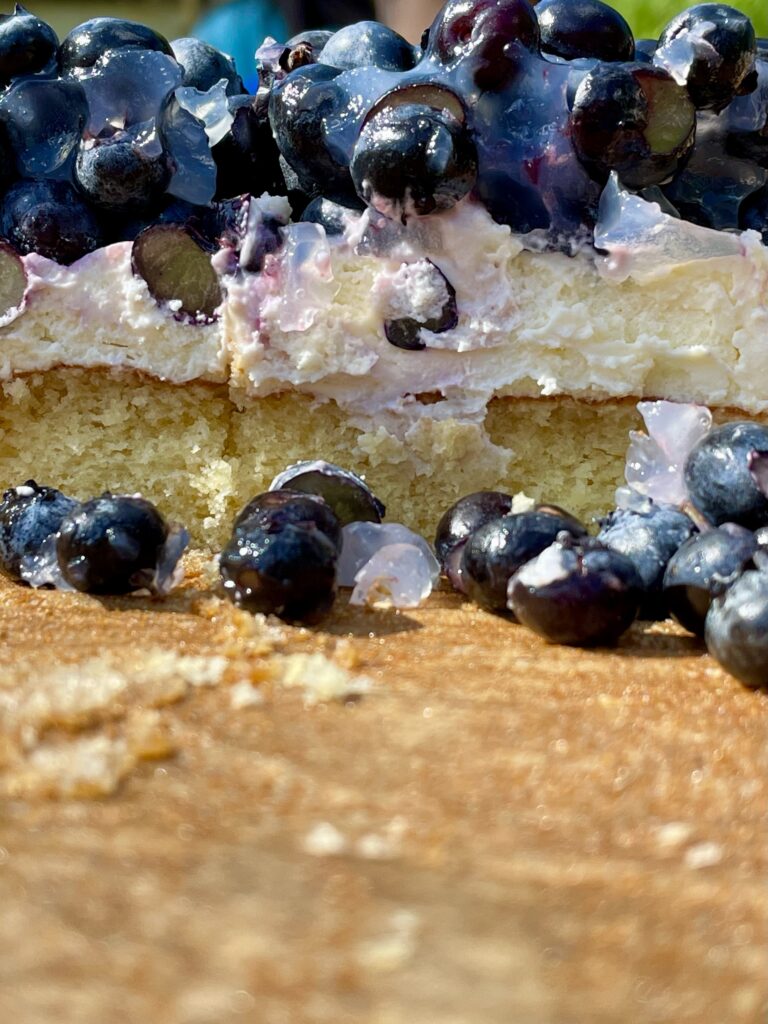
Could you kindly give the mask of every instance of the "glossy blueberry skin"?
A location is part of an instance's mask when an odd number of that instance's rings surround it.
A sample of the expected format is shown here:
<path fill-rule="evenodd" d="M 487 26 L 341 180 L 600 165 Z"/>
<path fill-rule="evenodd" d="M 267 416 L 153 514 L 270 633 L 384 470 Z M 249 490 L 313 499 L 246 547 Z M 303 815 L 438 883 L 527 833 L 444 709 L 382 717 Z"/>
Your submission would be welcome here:
<path fill-rule="evenodd" d="M 546 574 L 533 583 L 528 575 L 530 570 L 541 559 L 536 559 L 513 576 L 509 584 L 509 606 L 517 619 L 550 642 L 575 646 L 612 645 L 632 623 L 637 613 L 642 595 L 642 583 L 632 560 L 591 540 L 581 544 L 569 541 L 552 545 L 560 563 L 560 570 L 554 578 L 546 580 Z"/>
<path fill-rule="evenodd" d="M 408 70 L 414 66 L 420 54 L 418 50 L 392 29 L 375 21 L 362 21 L 340 28 L 326 41 L 317 59 L 321 63 L 342 69 L 374 66 L 385 70 L 398 71 Z"/>
<path fill-rule="evenodd" d="M 171 41 L 171 49 L 183 72 L 182 85 L 193 87 L 201 91 L 207 91 L 222 79 L 227 81 L 226 94 L 231 97 L 245 92 L 242 80 L 231 57 L 223 53 L 212 45 L 194 37 L 182 37 Z"/>
<path fill-rule="evenodd" d="M 650 38 L 642 38 L 635 40 L 635 55 L 634 59 L 637 61 L 651 63 L 654 55 L 658 46 L 658 40 Z"/>
<path fill-rule="evenodd" d="M 119 132 L 109 139 L 93 140 L 80 146 L 75 166 L 75 179 L 81 191 L 94 206 L 105 211 L 123 213 L 147 211 L 160 203 L 171 177 L 171 164 L 165 151 L 159 143 L 150 153 L 140 145 L 132 132 Z"/>
<path fill-rule="evenodd" d="M 748 421 L 740 421 L 713 428 L 690 452 L 684 468 L 684 478 L 691 502 L 712 525 L 733 522 L 753 530 L 768 523 L 768 499 L 759 489 L 750 472 L 749 457 L 752 452 L 768 450 L 768 427 Z"/>
<path fill-rule="evenodd" d="M 54 488 L 37 485 L 34 480 L 29 480 L 20 489 L 12 488 L 5 491 L 0 500 L 0 567 L 15 580 L 21 580 L 20 570 L 23 557 L 36 553 L 47 538 L 58 531 L 63 520 L 77 509 L 78 502 Z"/>
<path fill-rule="evenodd" d="M 323 498 L 317 495 L 282 489 L 259 494 L 249 501 L 239 513 L 233 524 L 233 535 L 250 532 L 255 526 L 268 534 L 278 532 L 287 524 L 302 527 L 314 527 L 326 535 L 340 553 L 342 542 L 342 531 L 340 522 L 331 508 Z"/>
<path fill-rule="evenodd" d="M 646 512 L 618 508 L 603 521 L 596 539 L 607 547 L 624 555 L 633 562 L 643 584 L 643 598 L 639 614 L 642 619 L 664 619 L 667 614 L 667 606 L 662 590 L 664 575 L 669 560 L 685 541 L 696 532 L 695 524 L 687 515 L 672 507 L 654 505 Z"/>
<path fill-rule="evenodd" d="M 734 524 L 725 524 L 718 528 L 692 537 L 682 545 L 670 559 L 663 578 L 663 590 L 669 612 L 687 629 L 698 636 L 703 636 L 706 616 L 714 595 L 719 594 L 743 572 L 757 550 L 758 542 L 753 532 Z"/>
<path fill-rule="evenodd" d="M 102 231 L 95 214 L 73 187 L 64 181 L 21 181 L 12 186 L 4 198 L 0 214 L 0 227 L 2 234 L 23 254 L 37 252 L 66 266 L 102 245 Z"/>
<path fill-rule="evenodd" d="M 170 44 L 163 36 L 147 26 L 128 20 L 109 17 L 97 17 L 82 23 L 71 30 L 61 43 L 60 50 L 60 59 L 63 72 L 92 67 L 107 50 L 113 50 L 130 48 L 159 51 L 173 56 L 173 52 Z"/>
<path fill-rule="evenodd" d="M 0 81 L 7 82 L 16 76 L 34 74 L 51 67 L 55 68 L 59 41 L 55 32 L 46 22 L 17 6 L 16 14 L 0 16 Z"/>
<path fill-rule="evenodd" d="M 268 114 L 269 95 L 267 89 L 259 89 L 255 95 L 238 95 L 230 97 L 228 105 L 233 117 L 232 125 L 226 135 L 210 149 L 216 165 L 216 199 L 220 200 L 248 193 L 258 196 L 265 192 L 275 195 L 284 194 L 285 186 L 279 160 L 280 154 L 271 130 Z"/>
<path fill-rule="evenodd" d="M 234 603 L 250 611 L 277 615 L 291 622 L 316 622 L 330 610 L 336 593 L 336 564 L 339 552 L 331 539 L 313 525 L 297 525 L 287 522 L 278 531 L 269 533 L 247 519 L 236 532 L 220 556 L 220 572 L 225 592 Z"/>
<path fill-rule="evenodd" d="M 722 110 L 733 98 L 753 67 L 756 54 L 756 41 L 754 29 L 749 18 L 734 8 L 724 4 L 695 5 L 674 17 L 661 34 L 653 63 L 686 73 L 686 85 L 694 105 L 699 109 Z"/>
<path fill-rule="evenodd" d="M 314 462 L 301 462 L 290 466 L 276 477 L 269 490 L 287 489 L 321 497 L 331 509 L 342 526 L 358 521 L 381 522 L 386 510 L 384 505 L 375 495 L 362 477 L 333 463 L 320 460 Z"/>
<path fill-rule="evenodd" d="M 768 572 L 752 570 L 743 573 L 724 594 L 715 598 L 707 614 L 704 635 L 709 653 L 730 673 L 747 686 L 757 688 L 768 686 Z"/>
<path fill-rule="evenodd" d="M 553 543 L 561 531 L 571 532 L 561 516 L 533 511 L 506 515 L 485 523 L 470 534 L 464 546 L 461 558 L 460 573 L 465 592 L 476 603 L 490 610 L 502 612 L 507 610 L 507 586 L 512 575 L 523 565 Z M 581 535 L 586 533 L 582 528 Z"/>
<path fill-rule="evenodd" d="M 603 61 L 632 61 L 635 54 L 634 38 L 628 23 L 617 11 L 599 0 L 542 0 L 535 8 L 540 30 L 542 52 L 556 55 L 569 60 L 584 57 L 594 57 Z"/>
<path fill-rule="evenodd" d="M 84 90 L 79 83 L 63 79 L 32 77 L 16 80 L 0 97 L 0 114 L 14 157 L 15 167 L 20 177 L 36 178 L 47 176 L 66 178 L 86 122 L 88 108 Z"/>
<path fill-rule="evenodd" d="M 435 552 L 442 569 L 445 570 L 446 560 L 455 548 L 465 543 L 469 536 L 478 528 L 511 512 L 513 499 L 511 495 L 496 491 L 479 491 L 464 496 L 443 513 L 437 527 L 434 542 Z"/>
<path fill-rule="evenodd" d="M 302 44 L 310 46 L 316 59 L 318 57 L 331 37 L 335 34 L 333 31 L 324 29 L 307 29 L 299 32 L 286 41 L 286 48 L 290 49 Z"/>
<path fill-rule="evenodd" d="M 65 580 L 77 590 L 90 593 L 120 595 L 147 586 L 156 568 L 169 531 L 167 523 L 152 503 L 142 498 L 106 494 L 84 503 L 62 522 L 57 539 L 56 550 L 59 567 Z"/>
<path fill-rule="evenodd" d="M 468 194 L 474 185 L 477 172 L 477 156 L 471 136 L 466 127 L 447 111 L 414 103 L 404 103 L 378 111 L 365 124 L 356 143 L 350 164 L 350 172 L 359 197 L 388 216 L 405 220 L 410 216 L 421 216 L 449 209 Z"/>
<path fill-rule="evenodd" d="M 540 42 L 540 32 L 535 10 L 527 0 L 508 0 L 503 5 L 494 0 L 448 0 L 436 16 L 425 37 L 425 54 L 449 68 L 468 58 L 482 68 L 489 78 L 495 78 L 500 70 L 493 65 L 505 63 L 504 52 L 510 42 L 538 55 Z M 482 86 L 488 88 L 492 83 L 488 81 Z M 507 74 L 500 72 L 505 79 Z"/>

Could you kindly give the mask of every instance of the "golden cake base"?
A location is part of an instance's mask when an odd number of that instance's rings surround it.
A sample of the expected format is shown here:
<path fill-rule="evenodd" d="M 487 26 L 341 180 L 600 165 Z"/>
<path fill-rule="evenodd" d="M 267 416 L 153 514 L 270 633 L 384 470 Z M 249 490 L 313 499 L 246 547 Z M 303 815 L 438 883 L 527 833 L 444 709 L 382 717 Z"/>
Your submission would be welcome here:
<path fill-rule="evenodd" d="M 205 558 L 193 555 L 186 587 L 163 603 L 31 591 L 0 581 L 0 1020 L 23 1024 L 127 1024 L 145 1020 L 174 1024 L 598 1024 L 764 1024 L 768 1007 L 767 697 L 738 685 L 675 625 L 637 624 L 616 650 L 579 651 L 548 646 L 529 632 L 443 592 L 409 612 L 351 610 L 344 595 L 322 629 L 294 629 L 239 613 L 216 594 Z"/>

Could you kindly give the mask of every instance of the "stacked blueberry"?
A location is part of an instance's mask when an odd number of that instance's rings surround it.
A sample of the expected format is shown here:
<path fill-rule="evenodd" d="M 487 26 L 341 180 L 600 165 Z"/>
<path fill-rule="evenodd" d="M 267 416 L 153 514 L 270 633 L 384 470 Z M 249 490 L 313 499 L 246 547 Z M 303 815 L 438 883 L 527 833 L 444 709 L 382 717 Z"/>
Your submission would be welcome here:
<path fill-rule="evenodd" d="M 52 487 L 39 486 L 33 479 L 23 485 L 7 490 L 0 501 L 0 566 L 11 578 L 37 586 L 51 585 L 62 589 L 97 594 L 124 594 L 146 589 L 155 594 L 166 594 L 178 580 L 178 562 L 189 540 L 186 530 L 167 522 L 152 503 L 138 496 L 105 494 L 81 504 Z"/>

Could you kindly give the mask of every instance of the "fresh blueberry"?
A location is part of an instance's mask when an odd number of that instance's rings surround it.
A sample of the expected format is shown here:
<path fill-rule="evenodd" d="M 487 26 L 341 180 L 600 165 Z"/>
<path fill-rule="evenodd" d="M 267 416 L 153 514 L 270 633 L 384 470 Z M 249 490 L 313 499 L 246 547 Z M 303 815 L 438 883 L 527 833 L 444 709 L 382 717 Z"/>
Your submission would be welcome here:
<path fill-rule="evenodd" d="M 55 68 L 59 40 L 51 26 L 26 10 L 17 3 L 13 15 L 0 15 L 0 80 L 6 83 L 17 76 L 34 74 Z"/>
<path fill-rule="evenodd" d="M 320 496 L 335 514 L 342 526 L 355 521 L 365 521 L 380 522 L 385 514 L 385 507 L 360 476 L 337 465 L 321 460 L 299 462 L 287 468 L 272 481 L 269 491 L 286 489 Z"/>
<path fill-rule="evenodd" d="M 33 480 L 28 480 L 25 484 L 5 491 L 0 502 L 0 565 L 13 579 L 22 579 L 20 571 L 23 558 L 36 554 L 47 538 L 58 531 L 63 520 L 77 509 L 78 502 L 52 487 L 40 486 Z"/>
<path fill-rule="evenodd" d="M 562 534 L 558 540 L 520 568 L 508 582 L 508 606 L 518 620 L 551 642 L 579 646 L 613 644 L 634 621 L 641 601 L 643 586 L 633 562 L 622 554 L 604 547 L 596 540 L 583 538 L 579 540 Z"/>
<path fill-rule="evenodd" d="M 134 129 L 118 130 L 109 137 L 84 140 L 79 147 L 75 168 L 75 179 L 81 191 L 96 208 L 111 212 L 136 212 L 152 208 L 159 203 L 171 179 L 171 166 L 161 138 L 155 129 Z"/>
<path fill-rule="evenodd" d="M 82 86 L 77 82 L 60 79 L 30 77 L 17 80 L 0 96 L 0 119 L 3 123 L 13 152 L 16 169 L 20 177 L 40 178 L 46 176 L 66 177 L 85 126 L 88 110 L 85 93 Z"/>
<path fill-rule="evenodd" d="M 653 504 L 646 512 L 627 509 L 617 509 L 603 521 L 596 539 L 607 547 L 624 555 L 633 562 L 643 584 L 643 599 L 639 614 L 642 619 L 664 619 L 668 613 L 662 590 L 665 570 L 670 559 L 683 543 L 689 539 L 696 530 L 694 523 L 686 514 L 672 507 Z"/>
<path fill-rule="evenodd" d="M 658 40 L 651 38 L 640 38 L 635 41 L 635 60 L 641 62 L 648 63 L 652 63 L 653 57 L 658 46 Z"/>
<path fill-rule="evenodd" d="M 526 563 L 552 544 L 561 532 L 583 537 L 587 531 L 581 526 L 577 533 L 562 516 L 533 511 L 502 516 L 484 523 L 470 534 L 463 548 L 459 570 L 464 592 L 479 605 L 495 611 L 507 611 L 507 586 L 512 575 Z"/>
<path fill-rule="evenodd" d="M 234 96 L 245 92 L 242 80 L 236 69 L 232 58 L 207 42 L 194 37 L 183 37 L 173 40 L 170 45 L 174 56 L 183 71 L 182 85 L 193 87 L 203 92 L 207 91 L 222 79 L 227 81 L 226 92 L 228 96 Z"/>
<path fill-rule="evenodd" d="M 361 21 L 344 27 L 335 32 L 325 43 L 317 59 L 321 63 L 344 69 L 372 66 L 391 71 L 403 71 L 412 68 L 417 61 L 418 51 L 394 30 L 375 21 Z"/>
<path fill-rule="evenodd" d="M 336 569 L 338 549 L 331 539 L 313 524 L 298 525 L 287 522 L 276 532 L 268 532 L 246 519 L 237 530 L 220 556 L 220 572 L 225 592 L 234 603 L 250 611 L 276 614 L 288 621 L 316 622 L 330 610 L 336 593 Z"/>
<path fill-rule="evenodd" d="M 60 59 L 63 72 L 91 68 L 107 51 L 125 49 L 153 50 L 172 55 L 173 51 L 168 41 L 158 33 L 146 26 L 132 21 L 110 17 L 97 17 L 82 23 L 72 29 L 62 42 L 60 48 Z"/>
<path fill-rule="evenodd" d="M 311 47 L 316 58 L 318 57 L 327 43 L 334 34 L 334 31 L 323 29 L 306 29 L 297 33 L 287 40 L 285 47 L 291 49 L 301 44 Z"/>
<path fill-rule="evenodd" d="M 88 105 L 87 131 L 89 136 L 100 137 L 104 134 L 112 134 L 115 130 L 136 127 L 146 128 L 148 122 L 160 125 L 171 96 L 182 83 L 182 70 L 172 56 L 155 50 L 128 48 L 107 51 L 93 66 L 83 69 L 77 78 L 85 93 Z"/>
<path fill-rule="evenodd" d="M 730 673 L 746 685 L 755 688 L 768 687 L 768 571 L 749 570 L 743 573 L 722 595 L 715 598 L 707 614 L 704 634 L 709 653 Z"/>
<path fill-rule="evenodd" d="M 447 109 L 405 102 L 385 106 L 374 113 L 364 125 L 354 149 L 349 168 L 357 191 L 364 201 L 385 215 L 404 222 L 411 216 L 420 216 L 449 209 L 470 192 L 476 180 L 477 157 L 471 136 L 465 124 Z"/>
<path fill-rule="evenodd" d="M 685 91 L 666 70 L 635 61 L 628 64 L 601 64 L 585 75 L 575 94 L 571 118 L 573 142 L 577 155 L 587 169 L 599 180 L 607 178 L 610 171 L 615 170 L 626 187 L 638 189 L 661 183 L 673 174 L 694 145 L 696 122 L 694 108 Z"/>
<path fill-rule="evenodd" d="M 439 521 L 436 531 L 434 545 L 441 568 L 445 572 L 447 559 L 458 546 L 463 545 L 471 534 L 478 528 L 511 512 L 513 501 L 512 496 L 503 492 L 493 491 L 479 491 L 464 496 L 446 510 Z"/>
<path fill-rule="evenodd" d="M 756 37 L 750 18 L 734 8 L 721 3 L 708 3 L 694 6 L 677 15 L 667 26 L 660 37 L 654 59 L 655 64 L 666 69 L 678 80 L 684 80 L 690 96 L 697 109 L 711 109 L 718 112 L 728 105 L 753 70 L 756 53 Z"/>
<path fill-rule="evenodd" d="M 216 198 L 220 200 L 248 193 L 257 197 L 265 192 L 275 195 L 284 194 L 284 184 L 279 161 L 279 152 L 273 136 L 268 117 L 269 91 L 260 88 L 255 95 L 239 95 L 230 97 L 228 106 L 233 118 L 232 123 L 227 133 L 210 149 L 216 165 Z"/>
<path fill-rule="evenodd" d="M 267 534 L 278 532 L 286 525 L 314 527 L 326 535 L 340 553 L 342 542 L 342 527 L 335 513 L 324 499 L 318 495 L 285 489 L 279 489 L 266 492 L 255 497 L 248 502 L 236 517 L 233 527 L 233 535 L 243 532 L 249 533 L 256 526 Z"/>
<path fill-rule="evenodd" d="M 713 526 L 732 521 L 753 530 L 768 523 L 768 499 L 758 487 L 750 471 L 749 459 L 753 452 L 768 450 L 768 427 L 749 421 L 738 421 L 714 428 L 694 446 L 686 461 L 684 472 L 685 483 L 692 503 Z"/>
<path fill-rule="evenodd" d="M 541 0 L 535 8 L 541 35 L 541 48 L 543 52 L 559 56 L 568 60 L 584 57 L 594 57 L 603 61 L 630 61 L 634 59 L 634 39 L 629 25 L 619 12 L 600 0 Z"/>
<path fill-rule="evenodd" d="M 483 87 L 501 83 L 508 78 L 507 66 L 515 63 L 518 47 L 538 54 L 540 42 L 540 31 L 534 8 L 527 0 L 508 0 L 503 4 L 493 0 L 477 0 L 473 4 L 463 0 L 449 0 L 439 11 L 424 40 L 425 55 L 452 69 L 462 62 L 468 62 L 487 79 Z"/>
<path fill-rule="evenodd" d="M 179 224 L 152 224 L 135 237 L 131 252 L 132 270 L 144 279 L 151 294 L 159 304 L 170 310 L 179 321 L 204 324 L 214 322 L 218 317 L 222 299 L 221 283 L 210 261 L 214 250 L 205 238 L 198 234 L 192 227 Z"/>
<path fill-rule="evenodd" d="M 0 227 L 3 235 L 23 254 L 36 252 L 64 265 L 68 265 L 102 245 L 102 232 L 95 214 L 73 187 L 65 181 L 21 181 L 12 186 L 3 200 L 0 216 Z"/>
<path fill-rule="evenodd" d="M 663 589 L 668 609 L 683 626 L 696 635 L 703 636 L 706 616 L 714 595 L 719 594 L 739 576 L 753 557 L 759 544 L 753 531 L 729 522 L 718 528 L 692 537 L 684 543 L 670 559 L 663 577 Z"/>
<path fill-rule="evenodd" d="M 77 590 L 97 594 L 123 594 L 151 586 L 163 557 L 164 548 L 169 535 L 169 525 L 152 503 L 139 497 L 117 496 L 107 493 L 100 497 L 85 502 L 62 521 L 58 534 L 56 548 L 59 569 L 65 581 Z"/>

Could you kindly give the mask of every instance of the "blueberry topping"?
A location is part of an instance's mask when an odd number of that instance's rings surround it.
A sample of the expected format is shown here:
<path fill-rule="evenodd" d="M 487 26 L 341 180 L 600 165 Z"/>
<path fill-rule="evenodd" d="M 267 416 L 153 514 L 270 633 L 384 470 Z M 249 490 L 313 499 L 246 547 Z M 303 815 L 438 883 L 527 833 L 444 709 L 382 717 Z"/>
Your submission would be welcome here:
<path fill-rule="evenodd" d="M 331 463 L 320 460 L 296 463 L 276 476 L 269 487 L 270 491 L 286 489 L 304 492 L 320 496 L 332 509 L 342 526 L 355 521 L 365 521 L 380 522 L 385 513 L 385 506 L 375 496 L 362 478 L 350 471 Z"/>
<path fill-rule="evenodd" d="M 753 70 L 756 53 L 756 41 L 754 29 L 749 18 L 734 8 L 724 4 L 698 4 L 676 16 L 662 32 L 654 58 L 654 63 L 670 72 L 678 82 L 684 83 L 696 108 L 720 111 L 732 100 Z"/>
<path fill-rule="evenodd" d="M 325 43 L 317 59 L 321 63 L 342 69 L 349 69 L 372 66 L 391 71 L 403 71 L 412 68 L 416 63 L 418 51 L 394 30 L 375 21 L 361 21 L 344 27 L 335 32 Z"/>
<path fill-rule="evenodd" d="M 500 79 L 508 78 L 507 65 L 515 62 L 516 51 L 521 48 L 538 54 L 540 38 L 539 26 L 534 9 L 527 0 L 506 0 L 505 4 L 493 0 L 449 0 L 438 13 L 429 31 L 425 44 L 425 54 L 449 68 L 463 62 L 472 63 L 480 74 L 482 80 L 476 84 L 483 86 L 482 79 L 487 75 L 496 81 L 499 70 L 493 65 L 502 64 Z"/>
<path fill-rule="evenodd" d="M 495 611 L 507 611 L 507 586 L 512 575 L 526 563 L 552 544 L 563 531 L 577 537 L 586 536 L 586 530 L 580 525 L 572 529 L 562 516 L 532 511 L 506 515 L 486 522 L 470 533 L 463 550 L 459 571 L 464 590 L 476 603 Z"/>
<path fill-rule="evenodd" d="M 95 214 L 73 187 L 65 181 L 20 181 L 10 189 L 3 200 L 0 224 L 4 236 L 23 254 L 36 252 L 64 265 L 68 265 L 102 245 L 102 233 Z"/>
<path fill-rule="evenodd" d="M 58 37 L 50 25 L 27 11 L 17 3 L 13 15 L 0 15 L 0 81 L 7 82 L 20 75 L 32 75 L 48 69 L 55 70 L 58 45 Z"/>
<path fill-rule="evenodd" d="M 752 529 L 768 524 L 768 499 L 759 488 L 750 471 L 751 452 L 768 450 L 768 427 L 748 421 L 740 421 L 716 427 L 694 446 L 686 461 L 684 472 L 685 481 L 691 501 L 701 514 L 715 526 L 730 521 Z"/>
<path fill-rule="evenodd" d="M 664 619 L 667 614 L 666 602 L 662 593 L 662 585 L 667 564 L 680 546 L 692 536 L 697 529 L 689 516 L 674 508 L 652 504 L 647 511 L 619 509 L 611 513 L 602 523 L 597 538 L 603 545 L 626 556 L 633 562 L 643 585 L 643 599 L 639 617 L 650 619 Z"/>
<path fill-rule="evenodd" d="M 704 635 L 709 653 L 729 672 L 747 686 L 758 688 L 768 686 L 768 572 L 751 570 L 743 573 L 724 594 L 715 598 L 707 614 Z"/>
<path fill-rule="evenodd" d="M 573 144 L 582 163 L 599 180 L 605 180 L 612 169 L 616 171 L 623 184 L 632 189 L 640 189 L 662 182 L 673 174 L 693 146 L 695 137 L 695 111 L 682 86 L 665 70 L 636 62 L 629 64 L 602 64 L 586 74 L 575 94 L 571 119 Z"/>
<path fill-rule="evenodd" d="M 213 248 L 192 228 L 177 224 L 156 224 L 144 230 L 135 238 L 132 249 L 132 270 L 144 279 L 152 295 L 159 303 L 167 304 L 174 314 L 192 322 L 205 323 L 214 320 L 222 300 L 221 287 L 216 273 L 211 263 Z"/>
<path fill-rule="evenodd" d="M 299 32 L 287 40 L 285 45 L 288 50 L 302 44 L 311 47 L 316 59 L 319 56 L 326 44 L 334 34 L 334 31 L 323 29 L 306 29 Z"/>
<path fill-rule="evenodd" d="M 220 199 L 233 197 L 248 193 L 258 196 L 265 192 L 275 195 L 283 194 L 285 189 L 279 161 L 279 151 L 272 134 L 268 116 L 268 91 L 261 89 L 254 96 L 242 95 L 230 97 L 229 108 L 232 115 L 232 124 L 224 137 L 211 147 L 211 153 L 216 165 L 216 197 Z"/>
<path fill-rule="evenodd" d="M 535 8 L 541 35 L 541 48 L 544 53 L 553 54 L 568 60 L 592 56 L 602 61 L 630 61 L 634 59 L 635 46 L 631 29 L 619 12 L 599 0 L 541 0 Z"/>
<path fill-rule="evenodd" d="M 109 17 L 98 17 L 89 20 L 73 28 L 60 45 L 60 58 L 63 71 L 75 71 L 93 66 L 107 51 L 127 49 L 153 50 L 172 55 L 171 46 L 165 38 L 147 26 L 128 20 Z"/>
<path fill-rule="evenodd" d="M 509 581 L 509 607 L 519 621 L 551 642 L 579 646 L 613 644 L 631 624 L 636 616 L 642 595 L 642 582 L 632 561 L 622 554 L 604 547 L 594 540 L 577 540 L 562 534 L 558 540 L 522 567 Z"/>
<path fill-rule="evenodd" d="M 75 177 L 79 188 L 95 207 L 112 212 L 142 211 L 157 206 L 171 178 L 171 166 L 161 138 L 154 128 L 135 128 L 118 130 L 111 136 L 85 140 L 80 144 L 75 167 Z"/>
<path fill-rule="evenodd" d="M 222 79 L 227 81 L 226 91 L 227 95 L 234 96 L 245 92 L 242 80 L 236 69 L 233 59 L 210 44 L 194 37 L 182 37 L 171 42 L 171 49 L 182 70 L 182 85 L 193 87 L 205 92 Z"/>
<path fill-rule="evenodd" d="M 327 236 L 331 237 L 343 234 L 351 219 L 355 218 L 360 212 L 359 208 L 340 204 L 321 197 L 317 197 L 308 203 L 301 215 L 301 221 L 320 224 L 325 230 Z"/>
<path fill-rule="evenodd" d="M 253 612 L 276 614 L 288 621 L 316 622 L 329 611 L 335 598 L 338 549 L 331 539 L 313 524 L 297 525 L 287 521 L 275 532 L 268 532 L 247 519 L 235 533 L 220 556 L 220 572 L 225 593 L 237 605 Z"/>
<path fill-rule="evenodd" d="M 88 111 L 85 93 L 80 83 L 61 79 L 26 78 L 15 81 L 0 97 L 0 116 L 12 151 L 17 172 L 21 177 L 67 176 L 85 125 Z"/>
<path fill-rule="evenodd" d="M 82 504 L 62 521 L 56 541 L 56 550 L 59 568 L 66 582 L 77 590 L 97 594 L 123 594 L 152 586 L 170 532 L 168 524 L 152 503 L 140 497 L 116 496 L 107 494 Z"/>
<path fill-rule="evenodd" d="M 351 174 L 359 196 L 380 212 L 404 223 L 410 216 L 421 216 L 451 208 L 473 188 L 477 172 L 477 158 L 474 145 L 466 126 L 448 110 L 414 103 L 400 102 L 380 109 L 365 123 L 354 149 L 350 165 Z"/>
<path fill-rule="evenodd" d="M 458 322 L 458 313 L 454 288 L 436 265 L 429 260 L 425 259 L 411 264 L 403 264 L 393 279 L 393 294 L 390 298 L 390 312 L 395 314 L 384 320 L 384 330 L 388 341 L 396 347 L 407 350 L 421 350 L 427 347 L 421 331 L 439 334 L 454 328 Z"/>
<path fill-rule="evenodd" d="M 732 523 L 726 523 L 721 527 L 689 538 L 670 559 L 663 578 L 664 594 L 669 611 L 686 628 L 696 635 L 703 636 L 705 619 L 713 597 L 720 593 L 738 577 L 752 558 L 758 546 L 755 535 L 749 530 Z"/>
<path fill-rule="evenodd" d="M 279 532 L 285 525 L 290 524 L 300 527 L 311 526 L 326 534 L 340 553 L 342 544 L 342 526 L 329 504 L 320 495 L 285 489 L 267 491 L 251 499 L 238 514 L 233 525 L 233 535 L 243 532 L 248 532 L 257 527 L 267 533 Z"/>
<path fill-rule="evenodd" d="M 0 500 L 0 567 L 14 579 L 21 580 L 21 561 L 37 552 L 47 538 L 58 531 L 64 518 L 74 512 L 79 504 L 55 488 L 38 485 L 34 480 L 28 480 L 24 485 L 6 490 Z"/>

